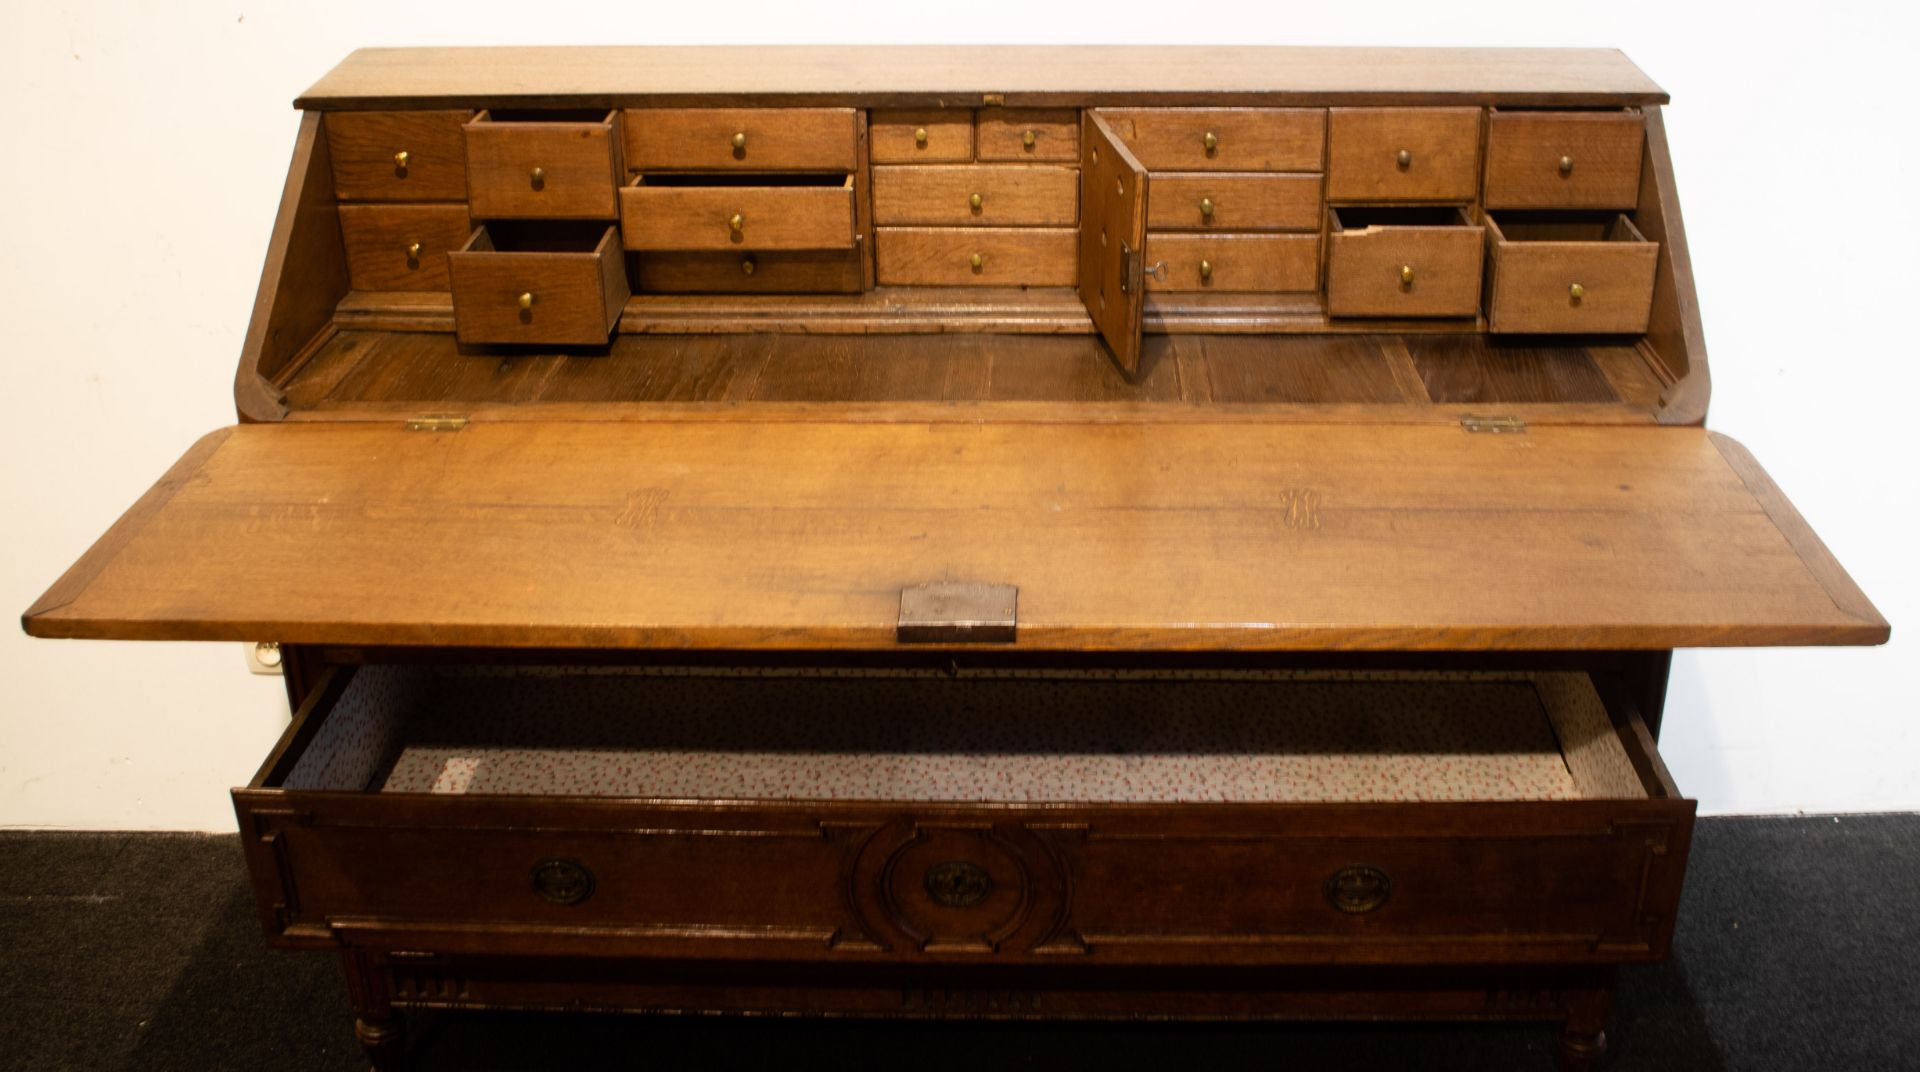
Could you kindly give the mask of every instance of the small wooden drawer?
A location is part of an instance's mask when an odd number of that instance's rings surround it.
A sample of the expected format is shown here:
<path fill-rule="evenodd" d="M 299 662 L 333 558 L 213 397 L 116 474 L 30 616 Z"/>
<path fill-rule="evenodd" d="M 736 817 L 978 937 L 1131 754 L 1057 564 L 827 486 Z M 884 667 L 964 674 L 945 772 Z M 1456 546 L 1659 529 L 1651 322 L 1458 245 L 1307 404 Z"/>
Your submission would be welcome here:
<path fill-rule="evenodd" d="M 473 230 L 467 209 L 463 204 L 346 204 L 338 207 L 351 288 L 362 291 L 443 291 L 449 289 L 447 254 L 464 246 Z"/>
<path fill-rule="evenodd" d="M 1637 110 L 1605 112 L 1513 112 L 1494 110 L 1489 114 L 1484 204 L 1488 209 L 1632 209 L 1637 206 L 1644 136 L 1643 118 Z"/>
<path fill-rule="evenodd" d="M 1327 198 L 1333 201 L 1473 201 L 1478 190 L 1482 109 L 1470 107 L 1431 107 L 1427 108 L 1333 108 L 1329 114 L 1329 144 L 1327 170 Z"/>
<path fill-rule="evenodd" d="M 1660 245 L 1647 240 L 1624 214 L 1489 214 L 1485 226 L 1491 251 L 1488 309 L 1489 331 L 1503 333 L 1567 333 L 1634 334 L 1645 332 L 1648 324 Z"/>
<path fill-rule="evenodd" d="M 475 219 L 577 219 L 610 220 L 618 218 L 617 191 L 623 174 L 617 112 L 517 111 L 482 111 L 465 125 L 470 209 Z"/>
<path fill-rule="evenodd" d="M 1147 227 L 1156 231 L 1237 232 L 1258 231 L 1318 231 L 1322 221 L 1322 180 L 1319 174 L 1292 174 L 1207 172 L 1154 174 L 1150 180 Z"/>
<path fill-rule="evenodd" d="M 1016 162 L 1020 161 L 1077 163 L 1079 159 L 1079 112 L 1073 109 L 1021 109 L 990 108 L 978 110 L 975 127 L 975 153 L 980 161 Z"/>
<path fill-rule="evenodd" d="M 463 343 L 529 343 L 573 345 L 604 345 L 617 323 L 629 291 L 616 227 L 585 224 L 521 225 L 499 224 L 477 227 L 463 248 L 448 255 L 456 338 Z"/>
<path fill-rule="evenodd" d="M 851 176 L 794 176 L 776 185 L 768 175 L 728 183 L 723 176 L 643 175 L 620 191 L 622 231 L 626 248 L 636 250 L 718 251 L 848 249 L 854 246 L 854 208 Z"/>
<path fill-rule="evenodd" d="M 1072 226 L 1078 222 L 1079 169 L 1057 166 L 979 165 L 937 165 L 933 166 L 889 166 L 873 168 L 874 215 L 877 225 L 943 225 L 996 227 L 1019 226 Z"/>
<path fill-rule="evenodd" d="M 859 293 L 865 289 L 862 257 L 859 250 L 826 251 L 742 252 L 648 252 L 634 256 L 634 284 L 637 292 L 672 294 L 712 293 L 717 294 L 798 294 Z"/>
<path fill-rule="evenodd" d="M 1100 111 L 1138 159 L 1149 171 L 1318 171 L 1322 168 L 1326 121 L 1325 109 L 1163 108 L 1104 110 Z"/>
<path fill-rule="evenodd" d="M 918 110 L 885 110 L 872 112 L 869 127 L 869 153 L 871 161 L 876 164 L 965 162 L 974 159 L 974 125 L 972 109 L 922 109 Z"/>
<path fill-rule="evenodd" d="M 857 168 L 857 111 L 846 108 L 741 109 L 729 108 L 629 108 L 622 114 L 626 168 L 635 171 L 762 171 L 785 172 L 826 171 L 851 172 Z"/>
<path fill-rule="evenodd" d="M 468 110 L 437 110 L 429 111 L 343 111 L 326 113 L 324 122 L 338 201 L 464 201 L 468 193 L 465 140 L 461 128 L 474 114 Z"/>
<path fill-rule="evenodd" d="M 1483 267 L 1483 229 L 1472 222 L 1461 208 L 1345 208 L 1329 210 L 1327 305 L 1330 316 L 1473 317 L 1479 312 Z"/>
<path fill-rule="evenodd" d="M 1277 674 L 1209 680 L 995 680 L 978 678 L 661 674 L 604 666 L 589 674 L 487 667 L 377 665 L 327 670 L 252 784 L 233 793 L 264 928 L 277 945 L 322 947 L 374 942 L 414 952 L 408 966 L 433 972 L 435 956 L 719 957 L 818 965 L 1044 965 L 1053 972 L 1132 966 L 1538 963 L 1599 965 L 1660 960 L 1669 948 L 1695 809 L 1674 787 L 1630 701 L 1606 699 L 1585 674 Z M 486 1003 L 485 976 L 445 991 L 454 1002 Z M 1258 716 L 1220 720 L 1221 704 Z"/>
<path fill-rule="evenodd" d="M 1077 280 L 1078 232 L 1070 228 L 881 228 L 876 232 L 875 246 L 877 282 L 886 285 L 1072 286 Z"/>
<path fill-rule="evenodd" d="M 1320 235 L 1312 234 L 1255 235 L 1241 234 L 1208 235 L 1148 233 L 1143 254 L 1148 267 L 1147 286 L 1148 291 L 1303 292 L 1316 290 L 1318 284 Z"/>

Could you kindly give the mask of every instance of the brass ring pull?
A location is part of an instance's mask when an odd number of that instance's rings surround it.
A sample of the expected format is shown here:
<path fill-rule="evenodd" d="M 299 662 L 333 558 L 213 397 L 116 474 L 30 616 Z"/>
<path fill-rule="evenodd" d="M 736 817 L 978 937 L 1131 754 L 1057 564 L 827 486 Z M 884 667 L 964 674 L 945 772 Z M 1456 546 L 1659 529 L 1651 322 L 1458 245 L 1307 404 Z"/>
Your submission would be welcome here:
<path fill-rule="evenodd" d="M 744 219 L 741 213 L 736 212 L 729 218 L 728 223 L 730 230 L 737 235 L 743 232 L 744 224 Z"/>
<path fill-rule="evenodd" d="M 1371 912 L 1385 904 L 1391 896 L 1393 882 L 1384 871 L 1370 866 L 1356 865 L 1339 869 L 1326 880 L 1323 890 L 1328 902 L 1337 910 L 1351 914 Z"/>
<path fill-rule="evenodd" d="M 531 310 L 534 303 L 534 294 L 531 292 L 523 292 L 518 299 L 518 305 L 521 310 L 526 311 Z"/>
<path fill-rule="evenodd" d="M 1412 162 L 1413 157 L 1411 151 L 1403 148 L 1398 151 L 1396 159 L 1397 166 L 1403 170 L 1408 169 Z"/>
<path fill-rule="evenodd" d="M 537 190 L 543 188 L 546 176 L 543 168 L 535 166 L 530 172 L 530 180 L 533 188 Z"/>
<path fill-rule="evenodd" d="M 1414 268 L 1410 265 L 1401 265 L 1399 272 L 1399 278 L 1402 285 L 1410 287 L 1414 281 L 1415 277 Z"/>
<path fill-rule="evenodd" d="M 1574 160 L 1569 156 L 1563 155 L 1558 162 L 1558 170 L 1563 176 L 1571 174 L 1574 168 Z"/>
<path fill-rule="evenodd" d="M 395 153 L 393 159 L 396 170 L 403 174 L 408 170 L 410 159 L 410 153 L 404 150 Z"/>
<path fill-rule="evenodd" d="M 588 899 L 595 890 L 595 878 L 593 872 L 578 860 L 557 858 L 540 861 L 531 871 L 531 888 L 544 899 L 559 905 L 576 905 Z"/>

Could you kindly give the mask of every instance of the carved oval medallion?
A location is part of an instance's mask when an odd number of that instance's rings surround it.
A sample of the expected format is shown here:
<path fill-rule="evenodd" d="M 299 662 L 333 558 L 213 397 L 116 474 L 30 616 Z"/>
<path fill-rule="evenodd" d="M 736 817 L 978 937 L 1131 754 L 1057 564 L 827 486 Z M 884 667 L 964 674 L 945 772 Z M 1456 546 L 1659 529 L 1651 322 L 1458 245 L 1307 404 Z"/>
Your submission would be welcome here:
<path fill-rule="evenodd" d="M 574 905 L 585 901 L 594 891 L 595 881 L 593 872 L 579 861 L 570 859 L 549 859 L 537 863 L 532 870 L 531 882 L 533 890 L 547 900 L 560 905 Z"/>
<path fill-rule="evenodd" d="M 1391 895 L 1392 881 L 1384 871 L 1371 866 L 1357 865 L 1338 870 L 1327 879 L 1324 888 L 1326 897 L 1332 906 L 1343 912 L 1356 914 L 1372 911 L 1384 905 Z"/>
<path fill-rule="evenodd" d="M 968 861 L 948 861 L 929 867 L 924 876 L 925 889 L 934 902 L 945 907 L 962 908 L 974 906 L 983 901 L 992 890 L 993 883 L 990 874 L 983 868 Z"/>

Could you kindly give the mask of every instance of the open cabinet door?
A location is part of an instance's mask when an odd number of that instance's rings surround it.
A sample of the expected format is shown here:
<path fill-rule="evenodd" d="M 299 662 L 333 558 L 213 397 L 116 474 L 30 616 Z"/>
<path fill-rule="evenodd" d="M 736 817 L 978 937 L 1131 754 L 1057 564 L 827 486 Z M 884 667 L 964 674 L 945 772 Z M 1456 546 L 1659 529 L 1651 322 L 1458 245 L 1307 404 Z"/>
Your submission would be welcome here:
<path fill-rule="evenodd" d="M 1078 269 L 1078 292 L 1099 332 L 1120 368 L 1130 376 L 1138 374 L 1141 358 L 1144 296 L 1143 253 L 1148 192 L 1146 171 L 1100 114 L 1090 109 L 1083 112 L 1082 127 L 1083 162 L 1080 206 L 1082 215 Z"/>

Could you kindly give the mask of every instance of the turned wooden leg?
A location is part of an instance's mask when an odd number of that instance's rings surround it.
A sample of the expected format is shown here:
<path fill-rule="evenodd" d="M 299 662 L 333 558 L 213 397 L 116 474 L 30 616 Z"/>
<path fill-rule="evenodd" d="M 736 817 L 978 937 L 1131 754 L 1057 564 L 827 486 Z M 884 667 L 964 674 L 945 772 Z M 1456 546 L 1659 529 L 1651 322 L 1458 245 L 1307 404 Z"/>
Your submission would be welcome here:
<path fill-rule="evenodd" d="M 383 1016 L 362 1014 L 355 1020 L 355 1034 L 371 1063 L 374 1072 L 403 1072 L 406 1065 L 404 1016 L 390 1010 Z"/>
<path fill-rule="evenodd" d="M 1610 1013 L 1612 986 L 1568 994 L 1568 1015 L 1559 1040 L 1559 1066 L 1562 1072 L 1589 1072 L 1597 1068 L 1607 1049 L 1606 1027 Z"/>

